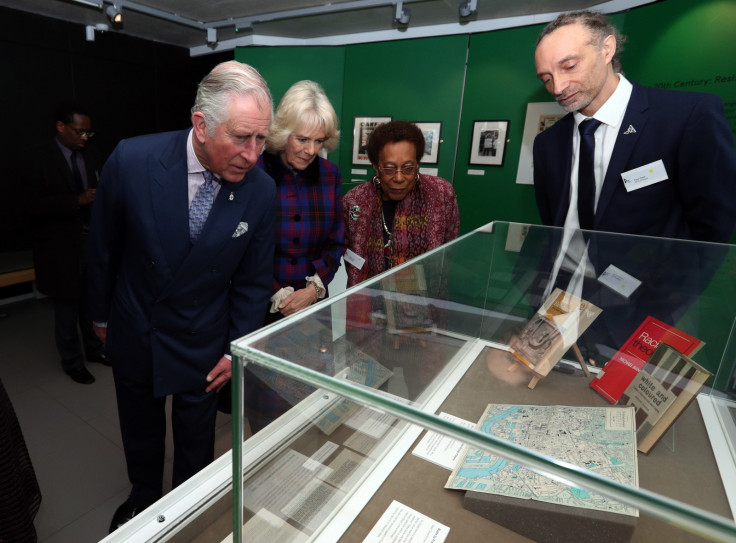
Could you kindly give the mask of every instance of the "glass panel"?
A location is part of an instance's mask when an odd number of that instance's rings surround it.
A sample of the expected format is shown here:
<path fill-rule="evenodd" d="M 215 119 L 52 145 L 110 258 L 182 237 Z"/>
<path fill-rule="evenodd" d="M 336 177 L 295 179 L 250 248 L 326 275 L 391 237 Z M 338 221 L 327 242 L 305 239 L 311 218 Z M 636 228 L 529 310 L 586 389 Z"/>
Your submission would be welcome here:
<path fill-rule="evenodd" d="M 716 540 L 732 540 L 736 534 L 724 488 L 697 402 L 686 403 L 698 393 L 695 374 L 707 379 L 704 392 L 732 395 L 735 356 L 724 356 L 736 315 L 736 250 L 732 246 L 501 223 L 494 223 L 363 283 L 301 313 L 234 342 L 234 532 L 237 540 L 245 523 L 244 541 L 274 540 L 299 541 L 321 536 L 361 541 L 393 498 L 428 514 L 457 533 L 498 533 L 499 540 L 521 533 L 518 521 L 494 518 L 493 511 L 506 511 L 506 517 L 540 515 L 530 504 L 546 493 L 575 506 L 605 503 L 609 509 L 639 509 L 640 515 L 615 516 L 612 524 L 636 541 L 689 540 L 688 531 Z M 454 437 L 489 454 L 478 454 L 488 466 L 496 462 L 541 483 L 533 489 L 516 479 L 505 485 L 534 500 L 483 493 L 483 486 L 502 487 L 498 481 L 465 480 L 461 489 L 444 490 L 450 472 L 407 453 L 424 428 Z M 443 412 L 476 424 L 491 404 L 488 428 L 503 420 L 516 429 L 518 412 L 534 420 L 521 434 L 496 429 L 494 434 L 473 430 L 439 416 Z M 645 454 L 634 450 L 648 439 L 616 425 L 627 421 L 659 428 L 668 416 L 674 421 Z M 609 382 L 616 371 L 602 368 L 612 358 L 629 368 L 652 358 L 630 389 Z M 243 443 L 243 427 L 249 419 L 265 428 Z M 660 342 L 687 351 L 702 370 L 664 346 L 653 353 Z M 571 487 L 564 490 L 533 474 L 549 475 Z M 613 405 L 620 394 L 638 410 Z M 590 383 L 606 376 L 606 385 L 594 390 Z"/>

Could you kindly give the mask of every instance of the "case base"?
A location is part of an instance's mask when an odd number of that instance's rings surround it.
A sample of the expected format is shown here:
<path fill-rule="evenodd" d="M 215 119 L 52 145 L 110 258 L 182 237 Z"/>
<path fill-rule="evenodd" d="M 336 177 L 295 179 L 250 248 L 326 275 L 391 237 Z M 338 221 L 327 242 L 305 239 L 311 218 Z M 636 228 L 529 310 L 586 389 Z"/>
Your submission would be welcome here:
<path fill-rule="evenodd" d="M 610 543 L 628 543 L 631 539 L 638 518 L 627 515 L 611 513 L 528 500 L 470 491 L 466 491 L 463 506 L 468 510 L 506 528 L 540 543 L 550 543 L 574 541 L 578 543 L 599 543 L 603 541 Z"/>

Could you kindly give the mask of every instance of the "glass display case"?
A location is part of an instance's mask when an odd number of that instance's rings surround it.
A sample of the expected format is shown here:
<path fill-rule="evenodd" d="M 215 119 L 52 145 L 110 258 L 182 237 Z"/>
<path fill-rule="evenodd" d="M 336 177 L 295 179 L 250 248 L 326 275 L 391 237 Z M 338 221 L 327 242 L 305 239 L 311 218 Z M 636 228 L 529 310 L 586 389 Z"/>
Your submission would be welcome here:
<path fill-rule="evenodd" d="M 448 541 L 736 541 L 736 450 L 736 337 L 736 246 L 590 232 L 495 222 L 233 343 L 233 450 L 109 537 L 113 540 L 158 541 L 399 541 L 390 534 L 434 530 Z M 248 439 L 249 418 L 266 426 Z"/>

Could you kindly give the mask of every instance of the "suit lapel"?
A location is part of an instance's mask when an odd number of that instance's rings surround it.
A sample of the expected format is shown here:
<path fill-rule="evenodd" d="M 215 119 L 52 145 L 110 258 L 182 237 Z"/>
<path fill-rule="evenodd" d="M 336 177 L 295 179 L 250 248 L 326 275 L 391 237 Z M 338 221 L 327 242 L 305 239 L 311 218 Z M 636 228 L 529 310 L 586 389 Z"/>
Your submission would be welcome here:
<path fill-rule="evenodd" d="M 192 271 L 198 273 L 205 270 L 231 239 L 247 207 L 247 202 L 245 186 L 246 180 L 238 183 L 223 182 L 211 209 L 202 231 L 196 243 L 192 245 L 184 265 Z"/>
<path fill-rule="evenodd" d="M 562 177 L 558 178 L 562 181 L 560 186 L 554 188 L 554 192 L 560 194 L 559 200 L 560 204 L 557 209 L 553 224 L 558 225 L 564 225 L 570 203 L 570 198 L 572 162 L 572 150 L 573 132 L 575 128 L 574 118 L 572 114 L 568 114 L 557 123 L 563 123 L 563 135 L 557 139 L 559 147 L 557 152 L 558 156 L 562 157 Z M 552 201 L 557 200 L 557 196 L 553 195 Z"/>
<path fill-rule="evenodd" d="M 181 250 L 176 250 L 176 256 L 181 257 L 173 271 L 173 276 L 163 291 L 162 296 L 175 289 L 182 283 L 190 283 L 208 270 L 217 257 L 231 240 L 234 233 L 246 211 L 249 204 L 247 180 L 248 173 L 245 178 L 237 183 L 223 182 L 202 231 L 193 246 L 189 241 L 188 211 L 185 200 L 183 217 L 176 219 L 183 224 L 186 249 L 182 254 Z M 168 229 L 172 235 L 181 236 L 178 225 L 173 225 L 173 218 L 168 221 Z M 162 238 L 164 245 L 167 238 Z"/>
<path fill-rule="evenodd" d="M 595 215 L 595 226 L 597 226 L 599 219 L 603 216 L 615 193 L 618 184 L 622 182 L 620 174 L 626 171 L 630 157 L 636 146 L 648 119 L 647 110 L 649 106 L 645 88 L 633 82 L 633 89 L 614 147 L 604 180 Z M 636 132 L 626 133 L 629 126 L 635 127 Z"/>
<path fill-rule="evenodd" d="M 151 173 L 152 180 L 150 184 L 151 204 L 160 247 L 165 256 L 169 274 L 175 274 L 187 256 L 190 248 L 188 218 L 188 196 L 186 140 L 189 131 L 183 131 L 172 139 L 169 145 L 160 156 L 154 156 L 146 166 Z"/>

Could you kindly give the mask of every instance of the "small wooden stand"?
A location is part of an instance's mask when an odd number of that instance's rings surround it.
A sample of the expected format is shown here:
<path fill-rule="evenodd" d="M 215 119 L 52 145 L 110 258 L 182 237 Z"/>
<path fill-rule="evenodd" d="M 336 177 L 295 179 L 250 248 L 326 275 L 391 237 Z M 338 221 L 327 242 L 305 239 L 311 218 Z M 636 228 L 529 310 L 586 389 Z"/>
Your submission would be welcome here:
<path fill-rule="evenodd" d="M 532 377 L 527 386 L 530 389 L 534 389 L 537 384 L 542 378 L 546 377 L 546 374 L 542 374 L 534 371 L 531 367 L 527 365 L 515 356 L 512 355 L 512 358 L 515 363 L 510 366 L 509 367 L 508 371 L 515 371 L 518 364 L 532 373 Z M 586 377 L 590 376 L 589 370 L 587 369 L 587 365 L 577 344 L 573 344 L 572 348 L 583 372 Z"/>

